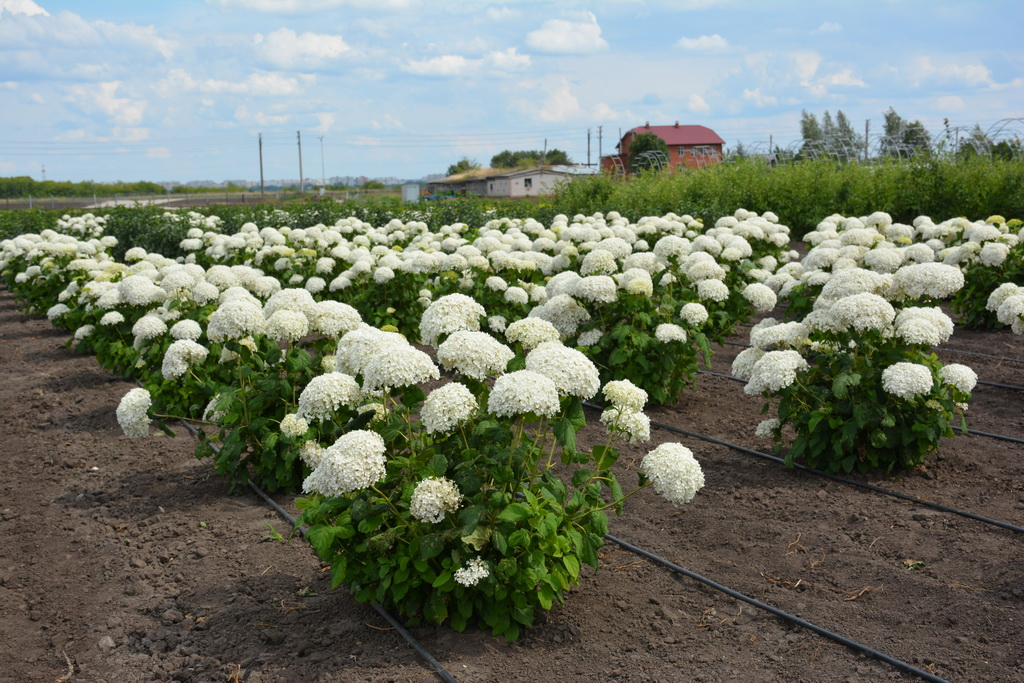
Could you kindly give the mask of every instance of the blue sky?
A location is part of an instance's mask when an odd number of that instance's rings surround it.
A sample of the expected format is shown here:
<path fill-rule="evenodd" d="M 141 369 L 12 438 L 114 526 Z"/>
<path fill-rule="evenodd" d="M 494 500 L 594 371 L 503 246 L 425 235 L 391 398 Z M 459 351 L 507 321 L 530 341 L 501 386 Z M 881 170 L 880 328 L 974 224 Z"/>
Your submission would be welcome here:
<path fill-rule="evenodd" d="M 728 144 L 786 143 L 799 138 L 800 112 L 844 111 L 858 131 L 881 132 L 882 113 L 891 106 L 905 119 L 921 120 L 934 135 L 949 125 L 988 127 L 1005 118 L 1024 117 L 1024 50 L 1020 42 L 1024 3 L 891 0 L 773 2 L 769 0 L 505 0 L 183 0 L 172 2 L 125 0 L 0 0 L 0 176 L 23 175 L 62 181 L 259 179 L 258 134 L 263 133 L 266 178 L 298 178 L 297 131 L 301 131 L 304 175 L 416 178 L 441 172 L 464 155 L 485 164 L 502 149 L 564 148 L 576 162 L 587 162 L 587 130 L 591 130 L 591 161 L 597 162 L 599 126 L 603 131 L 603 152 L 612 151 L 621 131 L 643 124 L 693 123 L 712 127 Z"/>

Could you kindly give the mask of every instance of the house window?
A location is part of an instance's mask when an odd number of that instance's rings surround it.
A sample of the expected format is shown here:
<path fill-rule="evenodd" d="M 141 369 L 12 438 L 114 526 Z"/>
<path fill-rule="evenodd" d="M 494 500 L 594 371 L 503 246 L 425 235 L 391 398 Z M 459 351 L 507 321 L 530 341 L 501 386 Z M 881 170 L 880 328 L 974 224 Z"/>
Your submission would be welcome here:
<path fill-rule="evenodd" d="M 527 189 L 532 189 L 532 178 L 525 178 L 524 181 L 524 188 Z"/>
<path fill-rule="evenodd" d="M 688 148 L 684 146 L 679 146 L 678 151 L 678 156 L 681 158 L 685 156 L 688 150 Z"/>

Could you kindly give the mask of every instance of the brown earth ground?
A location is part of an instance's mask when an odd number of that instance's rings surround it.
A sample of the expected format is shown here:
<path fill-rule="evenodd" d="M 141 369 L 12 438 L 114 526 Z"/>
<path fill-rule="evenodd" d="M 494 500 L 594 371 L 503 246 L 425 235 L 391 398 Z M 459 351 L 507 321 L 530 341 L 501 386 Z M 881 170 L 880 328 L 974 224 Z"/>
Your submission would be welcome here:
<path fill-rule="evenodd" d="M 0 500 L 0 679 L 7 681 L 431 681 L 439 678 L 377 612 L 330 586 L 322 565 L 302 540 L 274 541 L 271 526 L 287 537 L 288 527 L 255 495 L 229 496 L 208 463 L 195 460 L 189 433 L 134 442 L 122 436 L 113 411 L 130 384 L 101 370 L 93 358 L 65 350 L 66 335 L 44 320 L 21 314 L 9 293 L 0 290 L 0 456 L 7 469 Z M 690 505 L 674 509 L 650 491 L 641 492 L 611 524 L 612 534 L 713 580 L 949 681 L 1024 681 L 1024 535 L 800 472 L 717 445 L 654 430 L 652 443 L 628 448 L 620 462 L 624 482 L 645 452 L 664 440 L 680 440 L 698 454 L 707 485 Z M 873 681 L 917 678 L 611 545 L 602 550 L 600 572 L 585 571 L 578 589 L 514 644 L 478 631 L 458 634 L 446 627 L 413 627 L 413 634 L 458 681 Z M 857 477 L 883 487 L 1019 526 L 1024 525 L 1024 445 L 977 436 L 956 436 L 928 458 L 925 468 L 898 476 Z M 703 375 L 675 406 L 650 410 L 651 419 L 761 450 L 769 445 L 752 437 L 761 404 L 730 380 Z M 979 385 L 969 412 L 970 428 L 1024 439 L 1024 404 L 1021 391 Z M 1024 339 L 1002 332 L 957 332 L 946 347 L 1024 359 Z M 966 362 L 985 380 L 1024 386 L 1024 364 L 940 352 L 947 362 Z M 719 348 L 712 369 L 727 374 L 737 346 Z M 588 427 L 590 439 L 603 437 L 600 428 Z"/>

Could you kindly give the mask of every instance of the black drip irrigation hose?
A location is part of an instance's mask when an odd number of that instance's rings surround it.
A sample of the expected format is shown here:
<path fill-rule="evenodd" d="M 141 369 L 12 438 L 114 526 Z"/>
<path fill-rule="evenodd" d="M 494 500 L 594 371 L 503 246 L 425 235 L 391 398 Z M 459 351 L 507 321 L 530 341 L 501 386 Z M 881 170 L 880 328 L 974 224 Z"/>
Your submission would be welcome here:
<path fill-rule="evenodd" d="M 965 434 L 988 437 L 1011 442 L 1024 444 L 1024 439 L 969 429 L 965 431 L 955 425 L 953 429 Z M 747 380 L 731 375 L 710 371 L 702 370 L 697 370 L 697 374 L 704 374 L 746 384 Z M 1024 391 L 1024 387 L 1022 387 L 985 382 L 979 380 L 977 384 L 987 384 L 999 387 Z"/>
<path fill-rule="evenodd" d="M 793 463 L 793 468 L 842 483 L 863 488 L 927 507 L 961 516 L 1019 533 L 1024 533 L 1024 527 L 1018 526 L 933 502 L 928 501 L 863 482 L 854 480 L 796 463 Z M 785 465 L 783 458 L 718 439 L 657 422 L 651 421 L 651 426 L 682 435 L 701 440 Z M 583 402 L 583 406 L 603 410 L 602 406 L 588 402 Z"/>
<path fill-rule="evenodd" d="M 1007 362 L 1020 363 L 1024 363 L 1024 359 L 1020 359 L 981 353 L 972 351 L 952 348 L 942 347 L 937 350 L 943 351 L 988 358 Z"/>
<path fill-rule="evenodd" d="M 406 641 L 434 670 L 441 680 L 445 683 L 459 683 L 456 679 L 419 643 L 411 633 L 385 609 L 375 600 L 371 605 Z M 247 480 L 249 487 L 283 519 L 289 523 L 293 529 L 297 529 L 304 540 L 308 530 L 305 526 L 298 525 L 297 520 L 251 480 Z M 180 421 L 194 437 L 198 437 L 198 432 L 187 420 Z M 210 444 L 214 450 L 218 450 L 217 444 Z"/>
<path fill-rule="evenodd" d="M 605 539 L 618 545 L 628 551 L 646 558 L 682 575 L 706 585 L 725 594 L 807 629 L 845 646 L 873 657 L 906 672 L 911 673 L 934 683 L 948 683 L 946 680 L 879 651 L 830 631 L 780 609 L 736 591 L 613 536 L 606 533 Z"/>

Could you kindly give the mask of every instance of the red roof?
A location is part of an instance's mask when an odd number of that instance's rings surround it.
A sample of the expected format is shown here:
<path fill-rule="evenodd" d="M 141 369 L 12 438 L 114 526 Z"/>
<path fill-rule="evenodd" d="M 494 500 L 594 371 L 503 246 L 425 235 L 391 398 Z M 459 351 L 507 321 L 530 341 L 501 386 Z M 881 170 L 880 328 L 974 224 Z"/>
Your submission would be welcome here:
<path fill-rule="evenodd" d="M 668 145 L 708 145 L 725 144 L 724 140 L 717 135 L 714 131 L 704 126 L 696 125 L 676 125 L 649 126 L 651 125 L 638 126 L 627 132 L 623 137 L 624 139 L 631 134 L 635 136 L 641 134 L 651 132 L 662 138 Z"/>

